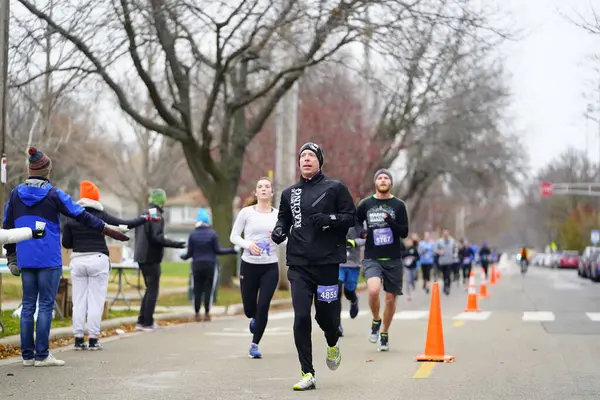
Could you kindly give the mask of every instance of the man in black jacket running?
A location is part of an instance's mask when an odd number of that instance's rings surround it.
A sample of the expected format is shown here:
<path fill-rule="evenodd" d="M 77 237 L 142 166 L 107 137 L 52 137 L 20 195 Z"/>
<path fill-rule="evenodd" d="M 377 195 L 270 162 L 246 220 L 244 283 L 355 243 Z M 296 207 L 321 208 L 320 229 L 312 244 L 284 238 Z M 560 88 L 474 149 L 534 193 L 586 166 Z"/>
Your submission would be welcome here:
<path fill-rule="evenodd" d="M 301 366 L 302 378 L 292 389 L 300 391 L 314 389 L 316 384 L 315 373 L 312 362 L 311 319 L 311 309 L 314 299 L 317 322 L 324 332 L 328 347 L 326 362 L 330 370 L 336 370 L 341 362 L 341 356 L 338 343 L 340 319 L 340 308 L 338 279 L 340 263 L 346 262 L 346 235 L 349 228 L 354 226 L 356 209 L 348 189 L 342 182 L 326 177 L 321 170 L 324 161 L 322 149 L 314 143 L 308 142 L 301 147 L 299 153 L 299 163 L 302 177 L 299 182 L 283 191 L 281 197 L 277 222 L 272 232 L 272 240 L 278 245 L 288 237 L 287 250 L 288 280 L 290 281 L 294 313 L 294 337 Z"/>

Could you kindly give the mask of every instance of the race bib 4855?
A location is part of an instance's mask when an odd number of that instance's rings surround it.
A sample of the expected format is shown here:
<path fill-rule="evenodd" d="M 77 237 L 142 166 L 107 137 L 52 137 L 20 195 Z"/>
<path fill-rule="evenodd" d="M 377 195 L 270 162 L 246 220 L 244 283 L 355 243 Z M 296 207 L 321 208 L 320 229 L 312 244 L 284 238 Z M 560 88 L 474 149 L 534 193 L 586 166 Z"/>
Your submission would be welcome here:
<path fill-rule="evenodd" d="M 338 300 L 338 290 L 339 286 L 337 285 L 325 286 L 317 285 L 317 297 L 319 301 L 325 302 L 329 303 Z"/>

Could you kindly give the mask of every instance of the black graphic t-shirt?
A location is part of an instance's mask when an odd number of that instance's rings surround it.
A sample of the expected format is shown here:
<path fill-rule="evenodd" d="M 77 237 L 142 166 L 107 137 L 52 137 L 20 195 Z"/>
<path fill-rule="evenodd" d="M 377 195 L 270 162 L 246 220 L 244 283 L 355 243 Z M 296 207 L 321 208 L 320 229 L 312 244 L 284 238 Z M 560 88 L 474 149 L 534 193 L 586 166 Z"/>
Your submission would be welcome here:
<path fill-rule="evenodd" d="M 402 258 L 404 247 L 402 240 L 408 236 L 409 228 L 409 224 L 406 206 L 403 201 L 395 197 L 387 199 L 379 199 L 373 196 L 361 200 L 357 210 L 357 217 L 359 225 L 362 226 L 366 221 L 367 235 L 367 239 L 365 245 L 365 258 L 372 259 L 398 259 Z"/>

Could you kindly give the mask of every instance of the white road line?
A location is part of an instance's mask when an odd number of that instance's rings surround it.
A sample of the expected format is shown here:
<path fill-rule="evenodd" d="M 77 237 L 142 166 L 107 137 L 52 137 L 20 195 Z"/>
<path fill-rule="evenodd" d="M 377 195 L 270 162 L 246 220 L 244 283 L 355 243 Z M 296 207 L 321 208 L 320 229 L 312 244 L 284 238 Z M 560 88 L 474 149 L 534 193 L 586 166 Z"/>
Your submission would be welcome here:
<path fill-rule="evenodd" d="M 574 283 L 564 282 L 557 282 L 553 283 L 553 288 L 557 290 L 579 290 L 583 287 L 582 286 Z"/>
<path fill-rule="evenodd" d="M 349 310 L 343 310 L 341 315 L 341 319 L 344 320 L 352 319 L 351 318 L 348 311 Z M 359 311 L 358 316 L 357 314 L 356 318 L 364 317 L 372 314 L 371 313 L 370 311 Z"/>
<path fill-rule="evenodd" d="M 537 311 L 535 312 L 524 312 L 522 318 L 523 321 L 553 321 L 555 320 L 555 316 L 553 312 L 543 311 Z"/>
<path fill-rule="evenodd" d="M 247 328 L 233 328 L 227 327 L 222 329 L 224 330 L 222 331 L 229 332 L 236 332 L 249 333 L 249 329 Z M 291 326 L 290 328 L 284 327 L 269 327 L 267 328 L 266 328 L 265 332 L 270 332 L 287 331 L 291 331 Z"/>
<path fill-rule="evenodd" d="M 429 312 L 428 311 L 424 311 L 406 310 L 408 311 L 403 311 L 395 313 L 393 319 L 406 320 L 412 320 L 423 319 L 427 318 Z"/>
<path fill-rule="evenodd" d="M 596 312 L 589 312 L 591 313 L 586 313 L 587 317 L 592 321 L 596 322 L 600 322 L 600 313 Z"/>
<path fill-rule="evenodd" d="M 268 316 L 269 321 L 276 320 L 289 319 L 294 317 L 294 312 L 292 311 L 288 311 L 290 312 L 282 312 L 271 314 Z"/>
<path fill-rule="evenodd" d="M 453 317 L 454 320 L 475 321 L 482 321 L 486 320 L 490 317 L 491 313 L 490 311 L 483 311 L 481 312 L 464 312 L 457 315 Z"/>
<path fill-rule="evenodd" d="M 253 336 L 249 332 L 245 333 L 239 332 L 205 332 L 204 335 L 211 336 L 215 336 L 238 337 L 251 337 Z M 289 335 L 292 333 L 290 332 L 266 332 L 265 331 L 264 336 L 284 336 Z"/>
<path fill-rule="evenodd" d="M 294 311 L 288 312 L 280 312 L 269 315 L 269 321 L 289 319 L 294 319 Z M 341 319 L 344 320 L 351 319 L 348 310 L 343 310 L 341 315 Z M 370 311 L 366 311 L 362 310 L 364 311 L 360 311 L 356 318 L 363 317 L 371 315 Z M 316 311 L 312 310 L 312 316 L 314 317 Z"/>

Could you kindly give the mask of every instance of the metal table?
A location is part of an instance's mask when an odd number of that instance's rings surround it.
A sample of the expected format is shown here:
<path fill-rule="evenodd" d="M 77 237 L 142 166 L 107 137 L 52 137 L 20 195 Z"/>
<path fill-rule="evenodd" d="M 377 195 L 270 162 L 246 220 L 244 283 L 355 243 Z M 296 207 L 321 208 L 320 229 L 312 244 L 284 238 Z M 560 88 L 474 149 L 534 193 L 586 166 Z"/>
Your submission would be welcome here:
<path fill-rule="evenodd" d="M 130 308 L 131 303 L 125 294 L 123 281 L 124 282 L 131 286 L 135 286 L 128 282 L 126 275 L 124 273 L 125 270 L 137 270 L 138 280 L 137 288 L 141 298 L 142 297 L 141 290 L 141 276 L 138 264 L 132 261 L 123 262 L 111 265 L 111 270 L 115 270 L 116 272 L 111 281 L 114 282 L 115 279 L 118 279 L 118 291 L 110 306 L 111 308 L 117 300 L 123 300 Z M 7 266 L 7 262 L 6 258 L 0 258 L 0 274 L 11 274 L 11 273 Z M 58 305 L 55 300 L 55 311 L 61 319 L 64 317 Z M 0 330 L 3 337 L 5 332 L 5 328 L 1 318 L 0 319 Z M 70 266 L 63 266 L 63 271 L 70 271 Z"/>

